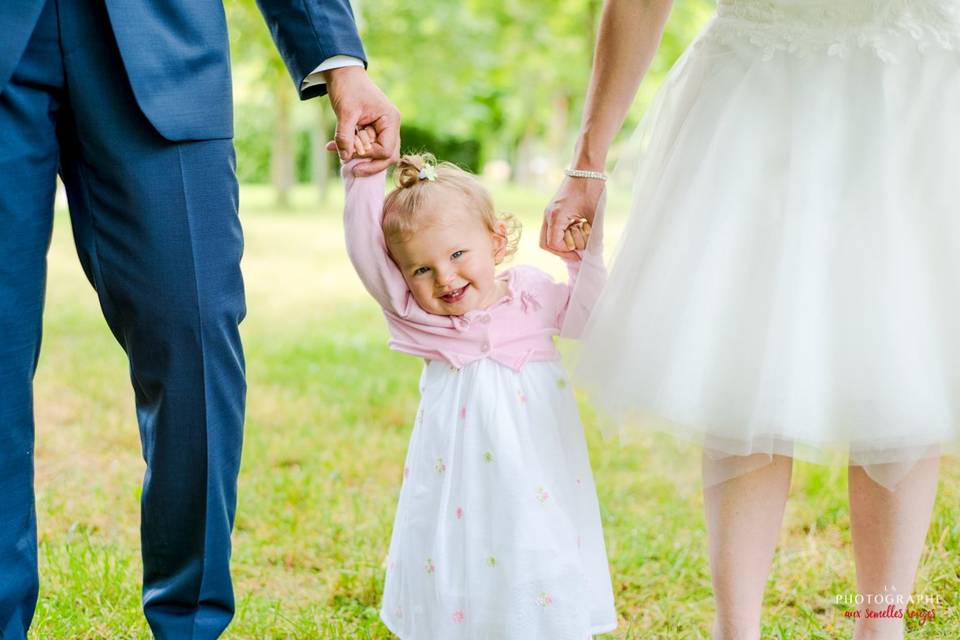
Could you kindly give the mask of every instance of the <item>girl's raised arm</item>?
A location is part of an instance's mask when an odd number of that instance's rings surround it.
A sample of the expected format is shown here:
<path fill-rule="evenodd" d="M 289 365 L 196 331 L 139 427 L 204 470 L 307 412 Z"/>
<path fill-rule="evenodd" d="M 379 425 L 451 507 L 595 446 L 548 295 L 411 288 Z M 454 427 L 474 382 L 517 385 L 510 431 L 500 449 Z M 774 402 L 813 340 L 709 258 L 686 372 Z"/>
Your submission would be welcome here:
<path fill-rule="evenodd" d="M 568 282 L 565 286 L 567 296 L 558 315 L 559 326 L 562 337 L 575 339 L 580 337 L 596 302 L 606 282 L 607 274 L 603 254 L 603 199 L 596 213 L 587 245 L 584 250 L 576 252 L 579 259 L 573 259 L 564 255 L 568 270 Z"/>
<path fill-rule="evenodd" d="M 369 176 L 355 176 L 352 168 L 363 161 L 351 161 L 343 166 L 341 170 L 345 191 L 344 214 L 344 225 L 347 253 L 366 289 L 387 312 L 402 317 L 408 316 L 412 306 L 416 307 L 402 276 L 388 254 L 381 226 L 385 186 L 385 171 Z"/>

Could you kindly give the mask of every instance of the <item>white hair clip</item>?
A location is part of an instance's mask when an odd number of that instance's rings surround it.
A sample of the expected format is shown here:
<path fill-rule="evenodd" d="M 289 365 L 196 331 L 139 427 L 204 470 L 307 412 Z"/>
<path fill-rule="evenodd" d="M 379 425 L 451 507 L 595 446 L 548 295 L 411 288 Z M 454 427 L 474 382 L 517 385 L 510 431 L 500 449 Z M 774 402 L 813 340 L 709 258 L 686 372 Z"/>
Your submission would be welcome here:
<path fill-rule="evenodd" d="M 426 165 L 421 168 L 418 174 L 418 178 L 421 180 L 436 181 L 437 177 L 436 167 L 432 165 Z"/>

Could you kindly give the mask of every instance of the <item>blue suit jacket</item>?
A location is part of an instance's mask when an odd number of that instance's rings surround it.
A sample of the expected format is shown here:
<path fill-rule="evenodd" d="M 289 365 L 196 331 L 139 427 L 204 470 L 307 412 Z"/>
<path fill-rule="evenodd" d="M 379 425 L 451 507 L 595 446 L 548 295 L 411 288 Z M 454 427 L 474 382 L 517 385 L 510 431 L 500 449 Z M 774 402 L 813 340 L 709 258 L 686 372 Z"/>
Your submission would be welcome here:
<path fill-rule="evenodd" d="M 222 0 L 105 0 L 114 33 L 128 78 L 140 108 L 161 135 L 172 141 L 225 138 L 233 136 L 231 82 L 227 28 Z M 298 90 L 302 80 L 327 57 L 342 54 L 366 60 L 348 0 L 256 0 Z M 0 2 L 0 31 L 5 37 L 0 40 L 0 93 L 8 82 L 24 50 L 46 0 L 14 0 Z M 324 86 L 318 86 L 301 93 L 303 99 L 324 93 Z"/>

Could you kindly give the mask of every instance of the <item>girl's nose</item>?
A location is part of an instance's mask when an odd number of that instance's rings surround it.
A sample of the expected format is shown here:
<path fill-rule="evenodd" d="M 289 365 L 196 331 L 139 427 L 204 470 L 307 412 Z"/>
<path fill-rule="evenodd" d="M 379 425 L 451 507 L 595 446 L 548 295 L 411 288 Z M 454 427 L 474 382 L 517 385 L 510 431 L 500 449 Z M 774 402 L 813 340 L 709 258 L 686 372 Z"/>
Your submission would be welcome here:
<path fill-rule="evenodd" d="M 454 275 L 452 271 L 448 270 L 440 272 L 439 270 L 435 272 L 436 274 L 436 283 L 438 287 L 444 287 L 450 283 L 454 279 Z"/>

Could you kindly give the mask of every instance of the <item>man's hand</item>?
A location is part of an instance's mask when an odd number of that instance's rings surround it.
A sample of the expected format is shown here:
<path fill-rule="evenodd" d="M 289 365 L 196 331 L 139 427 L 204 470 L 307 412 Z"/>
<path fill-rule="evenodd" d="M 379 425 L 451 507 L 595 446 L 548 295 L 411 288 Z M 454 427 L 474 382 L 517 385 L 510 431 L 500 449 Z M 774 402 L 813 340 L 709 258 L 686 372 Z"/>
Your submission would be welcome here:
<path fill-rule="evenodd" d="M 372 175 L 387 168 L 399 159 L 400 140 L 399 136 L 400 114 L 396 108 L 370 79 L 363 67 L 351 66 L 325 71 L 328 92 L 337 120 L 335 139 L 334 143 L 342 161 L 346 162 L 355 156 L 356 146 L 354 137 L 357 130 L 372 128 L 376 137 L 369 146 L 369 151 L 363 155 L 371 160 L 356 167 L 355 172 L 358 176 Z"/>
<path fill-rule="evenodd" d="M 539 247 L 566 259 L 572 258 L 571 251 L 575 249 L 582 249 L 594 219 L 596 211 L 604 190 L 604 183 L 598 180 L 566 177 L 550 204 L 545 208 Z"/>

